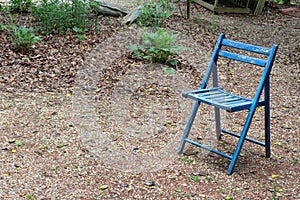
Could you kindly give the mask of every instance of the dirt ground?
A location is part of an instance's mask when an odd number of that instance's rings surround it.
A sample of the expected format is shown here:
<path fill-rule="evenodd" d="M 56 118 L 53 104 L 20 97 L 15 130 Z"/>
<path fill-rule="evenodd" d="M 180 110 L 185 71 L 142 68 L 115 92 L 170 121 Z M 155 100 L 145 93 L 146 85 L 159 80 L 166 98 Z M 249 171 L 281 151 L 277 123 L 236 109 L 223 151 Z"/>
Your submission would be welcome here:
<path fill-rule="evenodd" d="M 70 33 L 62 36 L 42 36 L 43 43 L 36 44 L 33 50 L 27 54 L 16 52 L 10 44 L 4 32 L 0 30 L 0 114 L 0 199 L 257 199 L 300 199 L 299 181 L 300 169 L 299 161 L 300 131 L 299 105 L 300 83 L 300 22 L 299 18 L 284 14 L 277 9 L 275 5 L 266 7 L 262 15 L 258 16 L 230 14 L 215 15 L 199 6 L 192 5 L 192 19 L 185 19 L 185 4 L 178 4 L 178 9 L 166 23 L 165 28 L 179 34 L 177 44 L 187 47 L 178 57 L 180 62 L 175 73 L 168 74 L 161 66 L 135 60 L 129 55 L 128 46 L 138 42 L 138 35 L 141 30 L 135 25 L 121 25 L 121 18 L 99 17 L 100 31 L 86 33 L 87 39 L 82 41 Z M 226 175 L 229 160 L 187 145 L 184 155 L 177 155 L 176 151 L 192 103 L 180 96 L 182 91 L 197 88 L 203 76 L 215 43 L 220 33 L 225 33 L 227 38 L 269 47 L 274 43 L 280 45 L 271 75 L 271 158 L 264 158 L 264 148 L 246 142 L 232 176 Z M 220 71 L 221 83 L 229 90 L 247 94 L 253 92 L 259 70 L 249 70 L 240 66 L 231 68 L 231 63 L 224 61 L 220 65 L 226 69 Z M 237 140 L 224 136 L 220 142 L 210 138 L 211 129 L 203 129 L 204 125 L 212 126 L 212 122 L 202 120 L 199 116 L 196 128 L 192 130 L 191 137 L 206 142 L 223 151 L 232 153 Z M 252 138 L 263 139 L 263 109 L 259 109 L 255 115 L 249 134 Z M 225 126 L 233 131 L 239 131 L 246 113 L 231 115 L 223 113 L 225 117 Z M 9 22 L 8 16 L 1 12 L 0 21 L 5 24 Z M 24 24 L 24 19 L 20 15 L 16 23 Z M 204 111 L 204 115 L 211 117 L 208 111 Z"/>

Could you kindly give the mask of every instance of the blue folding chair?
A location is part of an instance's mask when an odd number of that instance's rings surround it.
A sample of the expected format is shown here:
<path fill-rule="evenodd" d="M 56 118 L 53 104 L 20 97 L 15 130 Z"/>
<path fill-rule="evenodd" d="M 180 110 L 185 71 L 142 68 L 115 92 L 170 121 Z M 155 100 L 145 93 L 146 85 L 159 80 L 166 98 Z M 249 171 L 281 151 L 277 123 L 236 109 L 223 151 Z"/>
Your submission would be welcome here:
<path fill-rule="evenodd" d="M 196 100 L 187 123 L 181 140 L 179 145 L 178 152 L 180 154 L 182 153 L 186 142 L 202 148 L 222 156 L 231 160 L 227 173 L 229 175 L 231 175 L 245 140 L 265 147 L 266 153 L 266 157 L 270 157 L 270 100 L 269 77 L 278 47 L 277 45 L 273 45 L 272 48 L 267 48 L 225 39 L 225 35 L 221 34 L 217 42 L 207 70 L 199 90 L 189 91 L 183 93 L 184 97 Z M 222 57 L 259 66 L 264 68 L 255 94 L 253 99 L 247 98 L 233 94 L 224 90 L 220 87 L 218 87 L 218 77 L 217 73 L 218 69 L 218 57 Z M 215 107 L 215 117 L 217 137 L 220 140 L 222 132 L 239 138 L 236 148 L 232 156 L 216 150 L 210 147 L 192 140 L 188 138 L 192 126 L 197 112 L 201 102 Z M 249 110 L 241 135 L 221 128 L 220 115 L 220 109 L 223 109 L 229 112 L 235 112 L 245 110 Z M 256 108 L 264 105 L 265 109 L 265 141 L 263 142 L 247 137 L 247 133 L 253 118 Z M 208 81 L 210 76 L 213 76 L 213 88 L 207 88 Z M 252 55 L 253 54 L 257 55 L 262 54 L 269 59 L 262 59 Z M 260 99 L 264 90 L 264 100 Z M 248 52 L 248 54 L 242 54 L 239 52 Z M 248 55 L 251 51 L 251 56 Z M 237 51 L 230 51 L 234 49 Z"/>

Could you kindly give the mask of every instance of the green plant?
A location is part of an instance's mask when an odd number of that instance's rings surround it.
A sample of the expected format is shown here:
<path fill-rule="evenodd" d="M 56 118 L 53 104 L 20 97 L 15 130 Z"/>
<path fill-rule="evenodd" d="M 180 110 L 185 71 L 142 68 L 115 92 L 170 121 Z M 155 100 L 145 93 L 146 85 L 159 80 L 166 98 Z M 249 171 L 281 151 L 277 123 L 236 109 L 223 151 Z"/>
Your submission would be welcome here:
<path fill-rule="evenodd" d="M 165 20 L 171 16 L 171 13 L 175 8 L 174 4 L 169 2 L 168 0 L 151 0 L 145 4 L 140 10 L 139 16 L 137 19 L 137 24 L 141 26 L 145 26 L 154 27 L 161 26 L 164 21 Z"/>
<path fill-rule="evenodd" d="M 26 52 L 30 50 L 33 44 L 41 41 L 41 38 L 38 37 L 34 34 L 32 29 L 31 28 L 27 28 L 22 26 L 20 27 L 13 25 L 10 25 L 6 26 L 1 27 L 8 32 L 9 38 L 13 46 L 14 46 L 19 50 L 23 52 Z"/>
<path fill-rule="evenodd" d="M 92 12 L 89 3 L 85 0 L 73 0 L 71 4 L 68 0 L 42 0 L 41 5 L 33 10 L 33 14 L 40 25 L 41 30 L 45 34 L 49 34 L 54 33 L 61 34 L 67 31 L 72 30 L 76 32 L 85 32 L 91 25 L 93 21 L 92 18 Z"/>
<path fill-rule="evenodd" d="M 15 142 L 15 146 L 19 146 L 18 147 L 23 145 L 23 142 L 20 140 L 16 140 Z"/>
<path fill-rule="evenodd" d="M 179 193 L 183 193 L 182 192 L 179 188 L 175 188 L 175 192 Z"/>
<path fill-rule="evenodd" d="M 129 48 L 135 58 L 140 59 L 144 59 L 148 60 L 153 63 L 159 63 L 164 64 L 168 63 L 173 64 L 173 65 L 178 63 L 173 60 L 169 60 L 170 56 L 175 55 L 181 50 L 184 50 L 185 48 L 181 46 L 174 46 L 173 43 L 174 43 L 176 38 L 177 38 L 177 35 L 173 34 L 169 34 L 168 32 L 161 28 L 157 30 L 159 31 L 153 32 L 144 32 L 141 36 L 143 43 L 142 45 L 131 45 Z"/>
<path fill-rule="evenodd" d="M 85 35 L 79 34 L 74 35 L 80 40 L 86 40 L 87 38 Z"/>
<path fill-rule="evenodd" d="M 13 14 L 9 13 L 9 19 L 11 24 L 15 24 L 17 21 L 19 15 L 16 13 Z"/>
<path fill-rule="evenodd" d="M 298 163 L 298 159 L 294 158 L 292 158 L 292 162 L 293 164 L 297 164 Z"/>
<path fill-rule="evenodd" d="M 11 12 L 21 13 L 28 12 L 29 12 L 29 9 L 35 4 L 31 1 L 33 0 L 10 0 L 9 4 L 9 8 Z"/>
<path fill-rule="evenodd" d="M 7 26 L 2 24 L 0 24 L 0 31 L 6 31 L 7 30 Z"/>
<path fill-rule="evenodd" d="M 88 29 L 84 28 L 79 28 L 75 26 L 74 25 L 73 30 L 75 33 L 83 33 L 88 31 Z"/>
<path fill-rule="evenodd" d="M 232 196 L 228 195 L 224 198 L 227 200 L 232 200 L 234 198 Z"/>
<path fill-rule="evenodd" d="M 75 35 L 75 37 L 76 37 L 80 40 L 86 40 L 86 36 L 84 34 L 80 34 L 85 32 L 89 30 L 85 29 L 79 28 L 76 27 L 73 27 L 73 31 L 78 34 Z"/>
<path fill-rule="evenodd" d="M 206 175 L 205 178 L 207 180 L 215 181 L 216 179 L 208 175 Z"/>
<path fill-rule="evenodd" d="M 52 166 L 51 169 L 51 171 L 56 172 L 57 171 L 57 167 L 56 166 Z"/>
<path fill-rule="evenodd" d="M 194 160 L 188 157 L 181 157 L 181 160 L 185 163 L 190 163 L 194 161 Z"/>
<path fill-rule="evenodd" d="M 227 192 L 226 189 L 227 188 L 220 187 L 219 190 L 221 193 L 225 194 Z"/>
<path fill-rule="evenodd" d="M 191 176 L 190 179 L 194 181 L 199 181 L 201 179 L 197 176 Z"/>
<path fill-rule="evenodd" d="M 30 200 L 35 200 L 35 198 L 33 194 L 28 194 L 27 193 L 26 198 Z"/>

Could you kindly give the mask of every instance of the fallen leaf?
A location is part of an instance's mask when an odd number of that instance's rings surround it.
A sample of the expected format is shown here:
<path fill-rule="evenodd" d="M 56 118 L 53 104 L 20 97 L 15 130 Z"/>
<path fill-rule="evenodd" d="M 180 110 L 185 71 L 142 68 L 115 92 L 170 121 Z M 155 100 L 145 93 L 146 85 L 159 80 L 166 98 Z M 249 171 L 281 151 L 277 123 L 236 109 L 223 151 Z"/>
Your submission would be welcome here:
<path fill-rule="evenodd" d="M 5 174 L 4 172 L 4 176 L 10 176 L 10 172 L 6 172 Z"/>
<path fill-rule="evenodd" d="M 8 140 L 8 143 L 13 143 L 17 140 L 15 139 L 12 139 Z"/>
<path fill-rule="evenodd" d="M 285 157 L 283 156 L 280 155 L 276 156 L 278 159 L 281 159 Z"/>
<path fill-rule="evenodd" d="M 272 174 L 272 178 L 275 179 L 279 176 L 275 174 Z"/>
<path fill-rule="evenodd" d="M 102 185 L 98 188 L 100 188 L 100 190 L 104 190 L 108 189 L 109 186 L 107 185 Z"/>

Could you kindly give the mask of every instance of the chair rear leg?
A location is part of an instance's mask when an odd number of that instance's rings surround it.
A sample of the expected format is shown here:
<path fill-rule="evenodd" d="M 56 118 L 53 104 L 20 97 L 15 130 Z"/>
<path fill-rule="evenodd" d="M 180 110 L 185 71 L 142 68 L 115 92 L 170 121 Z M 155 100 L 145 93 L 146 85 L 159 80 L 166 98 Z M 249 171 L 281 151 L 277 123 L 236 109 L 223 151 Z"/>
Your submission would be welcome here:
<path fill-rule="evenodd" d="M 216 131 L 216 135 L 218 140 L 221 139 L 221 124 L 220 109 L 216 107 L 215 108 L 215 115 Z"/>
<path fill-rule="evenodd" d="M 266 103 L 265 108 L 265 143 L 266 153 L 266 157 L 269 158 L 271 154 L 270 141 L 270 114 L 269 103 Z"/>
<path fill-rule="evenodd" d="M 184 133 L 181 139 L 178 149 L 178 154 L 181 154 L 183 151 L 186 141 L 185 139 L 188 137 L 190 131 L 197 113 L 200 103 L 196 101 L 194 105 L 190 115 L 188 121 L 184 130 Z"/>
<path fill-rule="evenodd" d="M 264 93 L 265 97 L 265 140 L 266 156 L 268 159 L 271 155 L 270 140 L 270 95 L 269 82 L 269 78 L 266 79 L 265 94 Z"/>

